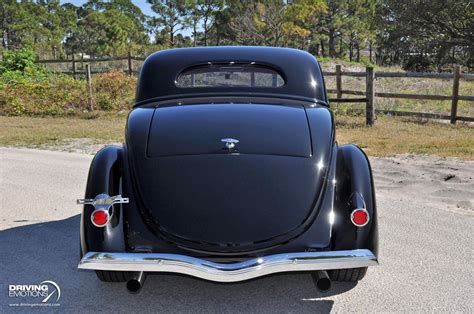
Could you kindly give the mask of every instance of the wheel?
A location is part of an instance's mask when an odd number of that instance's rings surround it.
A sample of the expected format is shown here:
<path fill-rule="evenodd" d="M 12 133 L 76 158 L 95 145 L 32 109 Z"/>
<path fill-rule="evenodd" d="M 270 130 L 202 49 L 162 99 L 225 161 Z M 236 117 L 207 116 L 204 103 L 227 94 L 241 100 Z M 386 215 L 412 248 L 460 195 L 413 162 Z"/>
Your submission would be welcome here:
<path fill-rule="evenodd" d="M 131 272 L 123 271 L 111 271 L 95 270 L 95 272 L 100 281 L 107 282 L 124 282 L 128 281 L 131 277 Z"/>
<path fill-rule="evenodd" d="M 366 267 L 361 267 L 363 268 L 342 269 L 332 270 L 328 272 L 329 277 L 334 281 L 338 281 L 355 282 L 363 279 L 366 273 L 368 268 Z"/>

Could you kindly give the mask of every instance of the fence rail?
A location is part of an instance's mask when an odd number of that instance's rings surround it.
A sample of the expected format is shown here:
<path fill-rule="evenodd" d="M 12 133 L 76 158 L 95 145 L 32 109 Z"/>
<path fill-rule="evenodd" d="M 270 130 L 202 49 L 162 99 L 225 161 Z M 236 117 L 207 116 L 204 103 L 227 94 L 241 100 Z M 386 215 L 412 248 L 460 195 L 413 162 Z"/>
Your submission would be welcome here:
<path fill-rule="evenodd" d="M 342 65 L 336 65 L 335 71 L 323 71 L 324 76 L 334 76 L 336 79 L 336 89 L 327 89 L 328 94 L 336 95 L 336 97 L 328 99 L 331 102 L 342 103 L 365 103 L 366 107 L 365 112 L 367 125 L 373 125 L 376 113 L 389 114 L 401 116 L 411 116 L 435 119 L 449 120 L 453 125 L 458 121 L 465 121 L 474 122 L 474 117 L 465 117 L 457 115 L 458 100 L 469 101 L 474 101 L 474 95 L 459 95 L 459 80 L 474 81 L 474 74 L 461 72 L 460 67 L 454 67 L 452 73 L 397 72 L 376 72 L 372 67 L 367 67 L 364 72 L 342 71 Z M 376 78 L 419 78 L 453 80 L 452 95 L 446 95 L 399 93 L 376 92 Z M 451 101 L 451 106 L 450 115 L 431 113 L 377 109 L 376 98 L 412 99 L 419 100 L 432 100 Z M 92 70 L 90 65 L 94 63 L 103 62 L 127 61 L 127 69 L 121 69 L 129 75 L 137 74 L 139 71 L 132 68 L 132 61 L 145 61 L 144 57 L 136 57 L 129 54 L 125 57 L 118 57 L 87 59 L 75 60 L 76 59 L 60 60 L 38 60 L 37 63 L 44 64 L 53 64 L 64 63 L 71 64 L 71 71 L 58 71 L 58 72 L 71 75 L 75 77 L 81 75 L 90 80 L 90 75 L 106 72 L 110 70 Z M 347 90 L 343 89 L 342 76 L 366 78 L 366 86 L 365 91 Z M 363 98 L 343 98 L 343 95 L 364 96 Z M 83 64 L 83 72 L 77 69 L 77 63 Z"/>
<path fill-rule="evenodd" d="M 375 78 L 383 77 L 390 78 L 404 77 L 413 78 L 422 78 L 443 79 L 454 79 L 454 73 L 442 73 L 420 72 L 376 72 Z M 340 75 L 356 77 L 365 77 L 365 72 L 354 72 L 348 71 L 346 72 L 340 72 Z M 474 74 L 468 73 L 460 73 L 460 78 L 470 81 L 474 81 Z M 327 76 L 337 76 L 337 71 L 335 72 L 327 71 L 323 71 L 323 74 Z"/>
<path fill-rule="evenodd" d="M 367 67 L 365 72 L 343 72 L 341 65 L 336 65 L 336 72 L 322 72 L 326 76 L 336 76 L 336 89 L 327 89 L 328 94 L 336 94 L 336 98 L 330 98 L 330 102 L 349 103 L 355 103 L 366 102 L 366 125 L 373 125 L 374 121 L 375 113 L 391 114 L 401 116 L 413 116 L 431 119 L 436 119 L 449 120 L 453 125 L 458 121 L 463 121 L 474 122 L 474 117 L 465 117 L 457 115 L 457 106 L 459 100 L 470 101 L 474 101 L 474 96 L 470 95 L 459 95 L 459 80 L 474 81 L 474 74 L 461 73 L 460 67 L 457 66 L 453 68 L 453 73 L 429 73 L 407 72 L 375 72 L 373 68 Z M 375 79 L 382 78 L 397 78 L 404 77 L 411 78 L 448 79 L 453 79 L 452 95 L 413 94 L 399 93 L 375 92 Z M 375 97 L 384 98 L 413 99 L 422 100 L 451 100 L 451 114 L 447 115 L 430 113 L 375 109 Z M 342 87 L 342 76 L 359 77 L 366 77 L 366 91 L 344 90 Z M 360 96 L 365 96 L 365 98 L 343 98 L 342 94 Z"/>
<path fill-rule="evenodd" d="M 37 60 L 36 63 L 41 64 L 70 64 L 72 71 L 57 71 L 60 73 L 71 75 L 75 77 L 79 75 L 87 76 L 88 72 L 84 66 L 84 71 L 78 71 L 76 66 L 78 63 L 87 65 L 88 64 L 103 62 L 127 61 L 127 69 L 122 70 L 130 75 L 139 73 L 139 71 L 133 69 L 132 65 L 132 61 L 143 61 L 146 59 L 142 57 L 136 57 L 129 54 L 125 57 L 110 57 L 104 58 L 84 59 L 76 60 L 75 58 L 69 59 L 63 59 L 59 60 L 57 59 L 53 59 Z M 107 72 L 110 70 L 100 71 L 102 70 L 90 70 L 90 74 L 97 74 Z"/>
<path fill-rule="evenodd" d="M 103 62 L 116 61 L 123 61 L 131 59 L 132 60 L 139 61 L 143 61 L 146 59 L 142 57 L 138 57 L 130 56 L 130 59 L 127 55 L 127 57 L 111 57 L 105 58 L 83 59 L 78 60 L 72 59 L 51 59 L 37 60 L 36 63 L 44 64 L 53 63 L 71 63 L 75 62 L 76 63 L 80 62 L 89 63 Z"/>

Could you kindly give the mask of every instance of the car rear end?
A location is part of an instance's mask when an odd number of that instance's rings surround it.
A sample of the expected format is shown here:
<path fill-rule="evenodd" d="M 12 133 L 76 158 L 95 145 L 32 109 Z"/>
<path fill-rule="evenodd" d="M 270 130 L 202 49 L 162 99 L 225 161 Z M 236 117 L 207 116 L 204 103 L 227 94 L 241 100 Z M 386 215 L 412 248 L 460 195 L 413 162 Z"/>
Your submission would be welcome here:
<path fill-rule="evenodd" d="M 137 104 L 128 117 L 125 146 L 121 148 L 108 148 L 98 153 L 91 167 L 81 228 L 82 258 L 78 268 L 96 270 L 100 277 L 128 279 L 130 290 L 139 290 L 147 273 L 156 272 L 180 273 L 212 281 L 229 282 L 241 281 L 279 272 L 304 271 L 312 272 L 319 288 L 328 288 L 329 277 L 326 270 L 362 270 L 377 264 L 375 203 L 370 166 L 362 151 L 348 147 L 338 147 L 335 142 L 333 115 L 327 106 L 323 79 L 318 63 L 307 54 L 285 49 L 226 47 L 235 52 L 235 61 L 230 61 L 224 49 L 199 49 L 158 53 L 159 57 L 150 58 L 144 63 L 137 91 Z M 213 62 L 204 63 L 206 52 L 214 52 Z M 170 72 L 168 76 L 156 76 L 156 68 Z M 293 66 L 279 61 L 284 55 L 289 61 L 298 60 Z M 261 55 L 272 50 L 272 58 Z M 102 224 L 97 226 L 96 213 Z"/>

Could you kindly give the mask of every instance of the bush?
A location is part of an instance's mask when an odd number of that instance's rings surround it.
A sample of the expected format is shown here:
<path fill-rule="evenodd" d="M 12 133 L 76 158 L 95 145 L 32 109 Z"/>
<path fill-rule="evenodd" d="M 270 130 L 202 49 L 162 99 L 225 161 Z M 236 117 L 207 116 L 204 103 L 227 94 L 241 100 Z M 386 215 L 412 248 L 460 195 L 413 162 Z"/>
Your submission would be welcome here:
<path fill-rule="evenodd" d="M 86 90 L 84 82 L 76 80 L 70 77 L 63 75 L 49 75 L 44 79 L 37 82 L 25 79 L 11 80 L 3 83 L 3 89 L 0 85 L 0 114 L 11 115 L 19 115 L 23 114 L 38 115 L 55 115 L 73 113 L 87 109 L 87 101 L 84 97 Z"/>
<path fill-rule="evenodd" d="M 0 76 L 0 114 L 7 115 L 63 115 L 80 113 L 89 110 L 88 91 L 86 81 L 72 78 L 71 76 L 54 73 L 47 73 L 42 80 L 34 80 L 20 76 Z M 130 110 L 133 103 L 136 79 L 128 76 L 119 71 L 114 71 L 93 76 L 93 102 L 95 110 L 108 111 L 119 111 Z"/>
<path fill-rule="evenodd" d="M 22 79 L 26 79 L 28 78 L 34 80 L 43 79 L 45 75 L 45 70 L 41 67 L 34 63 L 36 58 L 36 56 L 33 50 L 27 48 L 17 51 L 13 51 L 5 50 L 2 52 L 3 56 L 0 62 L 0 75 L 2 76 L 2 80 L 6 81 Z"/>
<path fill-rule="evenodd" d="M 317 56 L 317 61 L 318 59 L 319 63 L 326 63 L 331 61 L 333 60 L 329 57 Z"/>
<path fill-rule="evenodd" d="M 89 96 L 86 82 L 82 79 L 76 79 L 66 75 L 48 72 L 42 67 L 38 66 L 35 62 L 36 56 L 30 48 L 17 51 L 3 51 L 3 58 L 0 62 L 0 114 L 7 115 L 58 115 L 75 114 L 88 110 Z M 93 76 L 93 101 L 95 109 L 107 111 L 121 111 L 130 109 L 133 101 L 136 79 L 130 77 L 119 71 L 113 71 L 106 73 Z"/>
<path fill-rule="evenodd" d="M 136 80 L 134 77 L 130 77 L 121 71 L 113 70 L 113 71 L 97 75 L 93 79 L 93 97 L 97 109 L 107 111 L 121 111 L 130 109 L 133 103 Z"/>
<path fill-rule="evenodd" d="M 3 59 L 0 63 L 0 114 L 7 115 L 60 115 L 75 114 L 88 110 L 89 95 L 85 79 L 75 79 L 70 76 L 48 72 L 34 63 L 36 55 L 30 50 L 22 50 L 17 52 L 5 51 L 3 55 Z M 93 76 L 93 100 L 95 109 L 107 111 L 118 111 L 129 110 L 133 102 L 135 84 L 136 80 L 127 76 L 122 72 L 116 71 Z"/>
<path fill-rule="evenodd" d="M 71 107 L 76 107 L 80 104 L 81 84 L 64 76 L 49 74 L 41 67 L 34 63 L 36 58 L 34 52 L 29 49 L 24 49 L 17 51 L 3 51 L 3 58 L 0 64 L 0 114 L 14 115 L 27 114 L 59 114 L 65 112 Z"/>

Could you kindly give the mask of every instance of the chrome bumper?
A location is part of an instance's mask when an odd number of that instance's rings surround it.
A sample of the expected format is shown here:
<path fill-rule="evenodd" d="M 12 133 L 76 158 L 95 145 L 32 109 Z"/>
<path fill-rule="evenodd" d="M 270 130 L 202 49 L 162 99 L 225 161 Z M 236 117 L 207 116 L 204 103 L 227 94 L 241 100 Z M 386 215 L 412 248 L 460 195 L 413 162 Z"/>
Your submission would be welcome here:
<path fill-rule="evenodd" d="M 235 263 L 217 263 L 184 255 L 151 253 L 113 253 L 89 252 L 83 257 L 78 266 L 79 269 L 122 271 L 167 272 L 183 274 L 218 282 L 234 282 L 246 280 L 274 273 L 297 271 L 309 271 L 364 267 L 378 265 L 377 258 L 370 250 L 361 249 L 359 250 L 333 251 L 317 252 L 291 253 L 271 255 Z"/>

